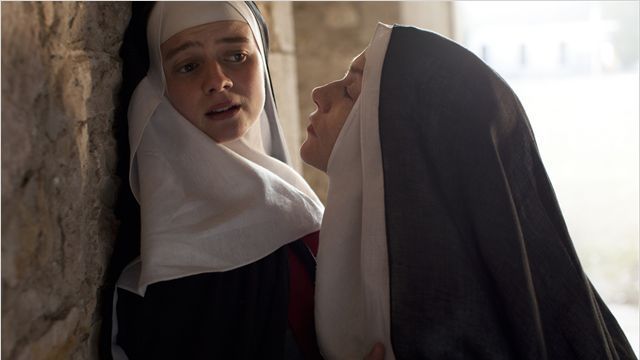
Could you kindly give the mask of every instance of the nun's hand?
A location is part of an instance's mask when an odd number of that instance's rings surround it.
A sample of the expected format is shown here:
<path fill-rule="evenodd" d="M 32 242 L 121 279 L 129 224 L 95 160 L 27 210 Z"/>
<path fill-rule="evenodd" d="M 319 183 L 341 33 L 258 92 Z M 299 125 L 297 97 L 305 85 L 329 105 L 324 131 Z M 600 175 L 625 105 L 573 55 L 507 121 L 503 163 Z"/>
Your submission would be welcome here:
<path fill-rule="evenodd" d="M 384 359 L 385 351 L 384 345 L 382 343 L 378 342 L 379 343 L 375 343 L 371 351 L 364 359 L 365 360 L 382 360 Z"/>

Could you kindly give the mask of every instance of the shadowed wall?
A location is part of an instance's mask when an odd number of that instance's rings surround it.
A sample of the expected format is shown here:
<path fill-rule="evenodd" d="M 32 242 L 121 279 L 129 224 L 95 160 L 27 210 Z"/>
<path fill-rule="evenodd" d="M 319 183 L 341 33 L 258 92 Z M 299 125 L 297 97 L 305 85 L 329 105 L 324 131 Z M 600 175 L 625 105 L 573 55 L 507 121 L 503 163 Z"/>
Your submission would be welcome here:
<path fill-rule="evenodd" d="M 83 359 L 95 357 L 94 339 L 98 329 L 97 300 L 113 240 L 116 226 L 112 212 L 118 181 L 114 175 L 116 156 L 112 127 L 115 91 L 120 79 L 120 67 L 117 53 L 129 13 L 129 3 L 37 2 L 2 2 L 2 358 L 21 359 Z"/>

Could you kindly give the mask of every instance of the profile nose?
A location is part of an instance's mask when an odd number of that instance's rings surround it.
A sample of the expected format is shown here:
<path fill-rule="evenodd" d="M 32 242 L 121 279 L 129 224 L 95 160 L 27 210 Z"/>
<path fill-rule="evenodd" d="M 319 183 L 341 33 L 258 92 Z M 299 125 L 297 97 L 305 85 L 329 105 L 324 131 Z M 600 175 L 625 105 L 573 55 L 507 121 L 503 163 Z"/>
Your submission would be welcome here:
<path fill-rule="evenodd" d="M 311 95 L 313 101 L 320 112 L 326 112 L 330 109 L 330 105 L 327 100 L 326 91 L 327 84 L 322 86 L 316 87 L 312 90 Z"/>
<path fill-rule="evenodd" d="M 205 79 L 203 83 L 203 91 L 207 94 L 215 93 L 220 91 L 227 90 L 233 87 L 233 83 L 230 77 L 226 75 L 223 69 L 218 62 L 214 62 L 208 66 Z"/>

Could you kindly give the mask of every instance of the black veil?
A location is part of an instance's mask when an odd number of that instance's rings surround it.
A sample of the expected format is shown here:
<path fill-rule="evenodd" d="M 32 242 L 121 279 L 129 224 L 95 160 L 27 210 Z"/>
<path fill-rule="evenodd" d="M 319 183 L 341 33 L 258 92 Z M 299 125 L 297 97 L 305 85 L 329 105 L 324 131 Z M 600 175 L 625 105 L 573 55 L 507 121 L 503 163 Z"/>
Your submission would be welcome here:
<path fill-rule="evenodd" d="M 541 160 L 527 116 L 515 94 L 503 80 L 478 58 L 462 47 L 436 34 L 409 27 L 394 26 L 383 66 L 380 88 L 379 125 L 384 174 L 385 208 L 389 261 L 391 312 L 391 336 L 395 355 L 401 359 L 636 359 L 622 330 L 587 278 L 578 259 L 552 187 Z"/>

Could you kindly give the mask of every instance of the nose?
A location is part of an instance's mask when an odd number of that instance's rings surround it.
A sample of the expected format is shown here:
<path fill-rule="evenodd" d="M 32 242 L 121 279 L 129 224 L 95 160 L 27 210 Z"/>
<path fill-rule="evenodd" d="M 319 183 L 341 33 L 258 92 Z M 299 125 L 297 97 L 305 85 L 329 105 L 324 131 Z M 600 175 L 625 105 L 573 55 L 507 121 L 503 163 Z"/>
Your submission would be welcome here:
<path fill-rule="evenodd" d="M 328 101 L 328 96 L 327 89 L 330 84 L 328 84 L 321 86 L 317 87 L 312 90 L 311 95 L 313 101 L 316 105 L 318 111 L 323 113 L 330 111 L 330 101 Z"/>
<path fill-rule="evenodd" d="M 212 61 L 207 67 L 203 84 L 203 90 L 205 94 L 210 94 L 230 89 L 233 85 L 233 82 L 229 76 L 225 72 L 223 67 L 216 61 Z"/>

